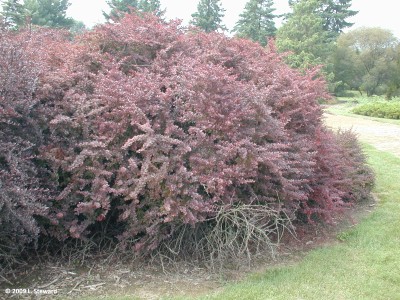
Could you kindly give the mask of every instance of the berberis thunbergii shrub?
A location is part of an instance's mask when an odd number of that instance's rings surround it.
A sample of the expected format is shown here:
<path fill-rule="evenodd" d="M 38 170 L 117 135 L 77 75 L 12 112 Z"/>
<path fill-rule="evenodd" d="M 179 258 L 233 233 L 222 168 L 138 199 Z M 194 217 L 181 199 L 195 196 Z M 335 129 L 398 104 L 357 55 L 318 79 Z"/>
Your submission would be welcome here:
<path fill-rule="evenodd" d="M 323 127 L 318 99 L 328 97 L 324 82 L 314 70 L 304 74 L 288 67 L 274 48 L 272 40 L 267 49 L 247 40 L 231 38 L 217 33 L 206 33 L 181 29 L 179 22 L 164 22 L 153 16 L 131 14 L 114 24 L 102 25 L 73 40 L 66 32 L 41 30 L 17 34 L 20 40 L 24 39 L 26 55 L 32 65 L 39 65 L 32 95 L 33 109 L 41 139 L 37 140 L 38 157 L 34 161 L 24 157 L 27 164 L 43 167 L 52 174 L 48 178 L 56 187 L 47 182 L 45 187 L 55 196 L 42 203 L 39 197 L 25 205 L 40 208 L 42 204 L 47 207 L 45 211 L 30 210 L 42 233 L 62 239 L 73 238 L 82 239 L 107 226 L 107 234 L 117 237 L 122 244 L 133 241 L 134 249 L 141 252 L 154 249 L 171 237 L 183 223 L 194 227 L 208 223 L 211 228 L 219 212 L 239 207 L 268 207 L 274 212 L 254 221 L 258 228 L 267 228 L 279 218 L 328 221 L 338 209 L 369 194 L 372 177 L 355 139 L 348 133 L 337 136 Z M 9 165 L 2 139 L 1 166 L 1 181 L 7 181 L 6 169 Z M 10 101 L 7 93 L 1 93 L 2 118 L 8 118 L 3 103 Z M 45 172 L 31 172 L 29 176 L 45 176 Z M 29 183 L 15 182 L 23 188 Z M 20 131 L 31 129 L 21 125 Z M 13 131 L 16 137 L 22 133 Z M 16 196 L 12 201 L 22 200 Z"/>
<path fill-rule="evenodd" d="M 40 233 L 40 229 L 34 217 L 47 216 L 46 204 L 48 200 L 49 192 L 46 180 L 46 172 L 37 162 L 38 147 L 43 143 L 43 136 L 34 112 L 39 100 L 32 97 L 37 85 L 37 79 L 40 72 L 40 65 L 36 62 L 29 59 L 31 54 L 26 42 L 25 38 L 4 33 L 0 31 L 0 267 L 9 267 L 17 256 L 22 252 L 26 244 L 35 241 Z"/>

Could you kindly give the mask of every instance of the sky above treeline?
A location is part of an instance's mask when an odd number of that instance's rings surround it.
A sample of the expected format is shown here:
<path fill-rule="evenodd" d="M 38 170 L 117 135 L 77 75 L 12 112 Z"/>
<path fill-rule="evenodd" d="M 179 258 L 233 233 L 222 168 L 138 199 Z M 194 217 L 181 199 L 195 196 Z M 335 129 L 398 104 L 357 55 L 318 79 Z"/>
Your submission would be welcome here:
<path fill-rule="evenodd" d="M 391 30 L 396 37 L 400 39 L 400 20 L 397 1 L 393 0 L 374 0 L 370 1 L 366 0 L 352 0 L 352 10 L 360 11 L 357 15 L 348 20 L 355 25 L 351 28 L 366 27 L 379 27 Z M 70 17 L 84 22 L 87 26 L 91 27 L 96 24 L 105 22 L 101 11 L 109 12 L 109 8 L 105 0 L 70 0 L 71 5 L 67 12 Z M 185 26 L 191 18 L 191 14 L 195 12 L 197 8 L 198 0 L 161 0 L 161 6 L 166 9 L 166 19 L 182 19 Z M 226 11 L 225 14 L 224 23 L 230 31 L 234 26 L 238 19 L 239 15 L 243 10 L 245 5 L 248 0 L 221 0 L 222 6 Z M 280 14 L 289 12 L 288 0 L 275 0 L 274 6 L 276 9 L 275 13 Z M 280 25 L 278 20 L 277 27 Z"/>

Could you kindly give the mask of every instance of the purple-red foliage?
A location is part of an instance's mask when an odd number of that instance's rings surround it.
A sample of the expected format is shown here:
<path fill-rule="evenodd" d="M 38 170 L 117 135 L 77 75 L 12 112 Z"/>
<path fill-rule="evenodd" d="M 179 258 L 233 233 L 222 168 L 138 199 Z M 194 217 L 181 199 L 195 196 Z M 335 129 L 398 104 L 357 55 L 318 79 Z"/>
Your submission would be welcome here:
<path fill-rule="evenodd" d="M 264 204 L 284 212 L 293 218 L 300 213 L 309 216 L 318 215 L 327 219 L 344 204 L 368 193 L 361 188 L 355 194 L 350 190 L 354 181 L 362 184 L 371 179 L 358 176 L 356 169 L 365 164 L 358 152 L 352 155 L 351 138 L 339 138 L 323 128 L 318 100 L 327 97 L 324 81 L 313 71 L 303 75 L 285 65 L 271 42 L 268 50 L 250 41 L 229 38 L 216 33 L 185 32 L 178 22 L 165 23 L 150 15 L 137 16 L 129 14 L 118 23 L 102 25 L 72 42 L 64 32 L 44 31 L 32 33 L 27 48 L 38 52 L 36 61 L 41 63 L 38 87 L 35 91 L 35 99 L 38 103 L 38 120 L 46 142 L 40 144 L 42 158 L 52 171 L 52 179 L 57 185 L 57 196 L 49 203 L 48 218 L 53 226 L 43 226 L 43 232 L 62 238 L 83 238 L 94 231 L 100 222 L 109 222 L 121 241 L 136 240 L 135 250 L 154 249 L 181 224 L 196 224 L 214 216 L 220 207 L 241 204 Z"/>
<path fill-rule="evenodd" d="M 44 189 L 45 183 L 40 179 L 44 171 L 34 163 L 39 147 L 42 142 L 42 134 L 33 112 L 38 101 L 32 96 L 36 88 L 40 68 L 37 63 L 31 60 L 28 53 L 25 39 L 12 34 L 0 31 L 0 229 L 0 263 L 6 263 L 11 254 L 17 254 L 22 250 L 26 243 L 37 240 L 40 230 L 34 216 L 47 216 L 45 203 L 47 191 Z"/>

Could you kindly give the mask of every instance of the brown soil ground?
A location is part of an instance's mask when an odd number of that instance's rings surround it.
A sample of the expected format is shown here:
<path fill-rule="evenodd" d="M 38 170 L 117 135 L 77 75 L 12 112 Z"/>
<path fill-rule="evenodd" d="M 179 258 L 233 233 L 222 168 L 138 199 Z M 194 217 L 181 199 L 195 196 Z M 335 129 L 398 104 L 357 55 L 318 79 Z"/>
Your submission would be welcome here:
<path fill-rule="evenodd" d="M 98 300 L 102 299 L 123 300 L 156 300 L 179 296 L 183 299 L 192 299 L 198 296 L 215 293 L 222 289 L 226 284 L 240 281 L 252 274 L 262 274 L 268 269 L 296 264 L 304 258 L 310 250 L 333 245 L 342 242 L 336 238 L 339 232 L 354 226 L 374 208 L 375 201 L 363 203 L 363 207 L 356 207 L 348 208 L 335 218 L 332 224 L 328 224 L 316 226 L 308 225 L 296 226 L 297 236 L 286 234 L 279 247 L 275 249 L 274 258 L 269 254 L 252 258 L 251 263 L 245 258 L 238 262 L 231 262 L 220 269 L 212 270 L 194 261 L 180 261 L 170 264 L 164 257 L 165 269 L 161 267 L 161 257 L 155 257 L 152 263 L 144 262 L 139 259 L 130 259 L 126 257 L 99 255 L 93 256 L 89 253 L 66 253 L 66 256 L 51 257 L 43 255 L 19 268 L 5 278 L 8 282 L 0 280 L 0 299 L 40 299 L 53 300 L 64 299 L 68 300 L 77 299 Z M 13 289 L 30 289 L 30 294 L 5 294 L 6 288 Z M 58 295 L 46 295 L 36 296 L 32 294 L 35 289 L 46 291 L 56 290 Z"/>

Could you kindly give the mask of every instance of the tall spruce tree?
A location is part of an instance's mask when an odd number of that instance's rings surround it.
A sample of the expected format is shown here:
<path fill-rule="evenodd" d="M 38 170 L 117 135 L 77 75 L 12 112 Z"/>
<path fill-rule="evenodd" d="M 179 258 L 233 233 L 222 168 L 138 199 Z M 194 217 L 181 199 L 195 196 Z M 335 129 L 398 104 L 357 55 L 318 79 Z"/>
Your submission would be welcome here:
<path fill-rule="evenodd" d="M 24 10 L 24 17 L 26 21 L 27 25 L 34 25 L 50 27 L 57 28 L 69 28 L 74 25 L 74 20 L 66 16 L 66 11 L 70 5 L 69 0 L 24 0 L 23 6 Z"/>
<path fill-rule="evenodd" d="M 292 67 L 303 69 L 318 65 L 325 64 L 332 50 L 333 43 L 329 41 L 329 34 L 324 28 L 324 20 L 317 11 L 320 4 L 320 0 L 301 0 L 299 3 L 293 6 L 293 12 L 286 21 L 279 29 L 277 33 L 277 45 L 279 50 L 283 52 L 287 50 L 290 54 L 286 57 L 288 62 Z"/>
<path fill-rule="evenodd" d="M 207 32 L 217 31 L 219 29 L 226 30 L 226 27 L 222 23 L 222 19 L 224 16 L 225 10 L 221 6 L 220 0 L 200 0 L 197 6 L 197 11 L 191 15 L 193 19 L 189 23 L 200 28 Z"/>
<path fill-rule="evenodd" d="M 161 5 L 159 0 L 108 0 L 107 3 L 111 9 L 110 13 L 105 13 L 103 10 L 103 14 L 107 21 L 112 20 L 117 20 L 121 18 L 125 13 L 129 13 L 131 9 L 135 9 L 138 12 L 144 12 L 153 13 L 161 18 L 165 12 L 165 10 L 161 10 Z"/>
<path fill-rule="evenodd" d="M 165 12 L 165 10 L 161 10 L 161 5 L 159 0 L 140 0 L 138 6 L 139 10 L 143 12 L 148 12 L 153 13 L 158 16 L 161 17 Z"/>
<path fill-rule="evenodd" d="M 332 39 L 336 39 L 339 35 L 346 28 L 350 27 L 354 24 L 349 22 L 348 23 L 347 19 L 357 14 L 358 12 L 350 9 L 352 0 L 318 0 L 319 4 L 315 11 L 320 15 L 323 20 L 323 28 L 329 32 L 329 37 Z M 292 8 L 299 3 L 306 0 L 288 0 L 289 4 Z"/>
<path fill-rule="evenodd" d="M 106 2 L 111 9 L 110 13 L 105 13 L 103 10 L 103 15 L 107 21 L 112 20 L 117 20 L 121 18 L 124 14 L 130 12 L 131 7 L 132 8 L 137 9 L 140 7 L 139 6 L 138 0 L 108 0 Z"/>
<path fill-rule="evenodd" d="M 22 4 L 18 1 L 8 0 L 3 5 L 3 13 L 4 15 L 3 20 L 9 23 L 9 27 L 17 29 L 23 25 L 34 25 L 58 28 L 69 28 L 73 26 L 75 22 L 73 19 L 66 16 L 66 11 L 70 5 L 69 0 L 24 0 Z"/>
<path fill-rule="evenodd" d="M 335 80 L 332 54 L 334 50 L 335 44 L 330 33 L 324 27 L 324 19 L 318 11 L 320 0 L 302 0 L 293 7 L 293 12 L 282 26 L 278 29 L 276 37 L 276 43 L 279 51 L 284 52 L 288 52 L 286 59 L 287 63 L 293 67 L 303 70 L 317 66 L 322 66 L 321 74 L 325 77 L 328 83 L 328 88 L 332 93 L 336 88 L 337 83 Z"/>
<path fill-rule="evenodd" d="M 273 0 L 249 0 L 246 4 L 243 13 L 240 14 L 240 19 L 236 24 L 233 31 L 236 32 L 237 36 L 250 39 L 257 42 L 265 46 L 267 43 L 267 38 L 275 35 L 276 29 L 274 20 L 277 16 L 272 13 L 276 10 L 272 7 L 274 3 Z"/>
<path fill-rule="evenodd" d="M 56 28 L 69 28 L 74 25 L 74 20 L 66 16 L 66 11 L 70 5 L 69 0 L 36 0 L 37 4 L 37 9 L 36 13 L 32 15 L 31 19 L 31 23 L 34 25 L 44 26 Z"/>
<path fill-rule="evenodd" d="M 39 5 L 38 1 L 36 0 L 24 0 L 23 7 L 24 7 L 24 11 L 25 23 L 30 26 L 32 25 L 32 21 L 35 20 L 37 15 L 38 15 Z"/>
<path fill-rule="evenodd" d="M 321 11 L 321 15 L 324 20 L 324 29 L 330 33 L 331 37 L 336 39 L 343 31 L 343 29 L 350 27 L 354 24 L 345 20 L 350 17 L 355 16 L 358 12 L 350 9 L 351 5 L 351 0 L 325 0 L 325 2 L 322 6 Z"/>
<path fill-rule="evenodd" d="M 2 21 L 4 27 L 10 29 L 17 29 L 22 25 L 23 25 L 25 21 L 24 12 L 24 8 L 22 4 L 21 4 L 19 0 L 6 0 L 8 1 L 3 1 L 2 6 L 2 12 L 0 13 Z"/>

